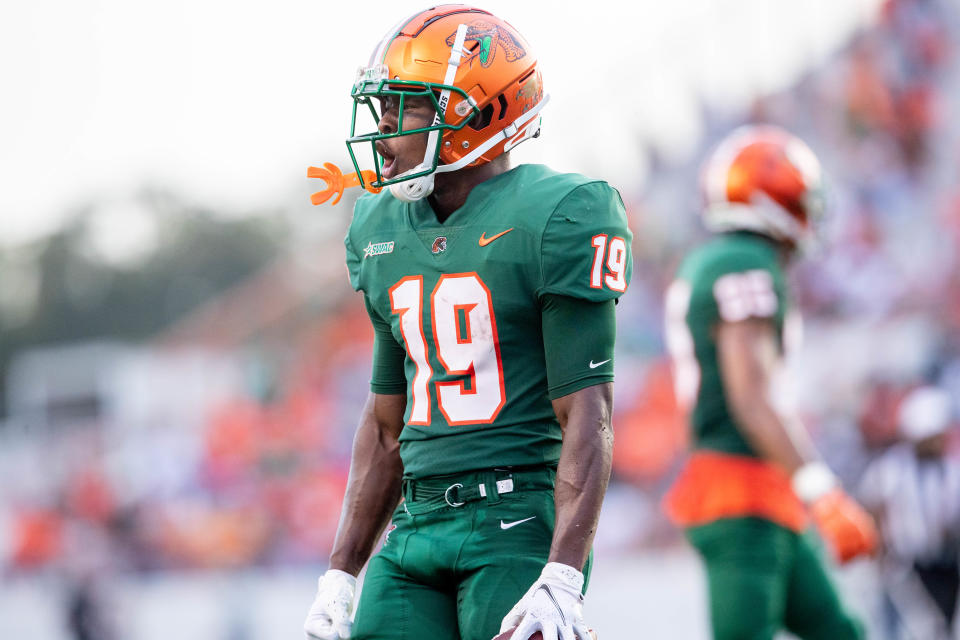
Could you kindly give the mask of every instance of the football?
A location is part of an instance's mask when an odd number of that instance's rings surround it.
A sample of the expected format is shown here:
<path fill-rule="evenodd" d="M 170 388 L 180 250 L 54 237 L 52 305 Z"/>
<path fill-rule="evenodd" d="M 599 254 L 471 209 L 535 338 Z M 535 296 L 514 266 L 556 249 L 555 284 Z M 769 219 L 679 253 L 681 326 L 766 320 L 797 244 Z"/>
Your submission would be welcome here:
<path fill-rule="evenodd" d="M 516 627 L 514 627 L 497 635 L 491 640 L 510 640 L 511 634 L 515 631 Z M 540 631 L 536 631 L 530 636 L 528 640 L 543 640 L 543 636 Z M 596 633 L 592 628 L 589 632 L 592 640 L 599 640 Z"/>

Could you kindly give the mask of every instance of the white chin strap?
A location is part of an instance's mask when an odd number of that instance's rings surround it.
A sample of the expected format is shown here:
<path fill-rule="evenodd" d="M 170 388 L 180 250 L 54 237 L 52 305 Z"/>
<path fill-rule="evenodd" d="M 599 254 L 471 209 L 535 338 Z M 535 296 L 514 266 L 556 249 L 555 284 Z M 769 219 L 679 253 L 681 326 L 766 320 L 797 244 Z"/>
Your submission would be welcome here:
<path fill-rule="evenodd" d="M 432 193 L 434 186 L 434 174 L 431 173 L 420 177 L 393 184 L 389 186 L 389 190 L 392 196 L 401 201 L 406 202 L 414 202 L 428 196 Z M 410 173 L 422 170 L 426 167 L 420 165 L 407 173 Z"/>
<path fill-rule="evenodd" d="M 468 154 L 453 163 L 436 167 L 436 173 L 452 172 L 467 166 L 496 145 L 505 140 L 504 152 L 507 152 L 525 140 L 536 137 L 540 130 L 539 113 L 549 100 L 549 95 L 545 94 L 541 100 L 535 106 L 478 146 Z M 538 122 L 527 125 L 536 117 Z"/>
<path fill-rule="evenodd" d="M 434 173 L 389 185 L 391 195 L 404 202 L 412 202 L 428 196 L 434 191 L 434 174 L 456 171 L 469 165 L 493 147 L 505 140 L 504 152 L 508 152 L 523 141 L 536 137 L 540 130 L 539 113 L 549 100 L 549 95 L 544 95 L 540 102 L 527 112 L 478 146 L 471 152 L 453 163 L 438 166 Z M 405 173 L 410 174 L 428 170 L 433 163 L 425 159 L 423 163 Z M 427 158 L 432 159 L 431 146 L 428 141 Z M 537 117 L 537 123 L 530 122 Z M 433 131 L 431 136 L 438 132 Z"/>
<path fill-rule="evenodd" d="M 438 166 L 434 172 L 415 178 L 389 185 L 390 194 L 399 200 L 406 202 L 414 202 L 430 195 L 434 188 L 434 175 L 458 170 L 471 164 L 490 149 L 506 139 L 503 152 L 507 152 L 522 142 L 538 135 L 540 130 L 539 113 L 549 100 L 549 95 L 544 94 L 541 100 L 529 110 L 454 163 Z M 444 81 L 445 85 L 452 86 L 462 54 L 467 25 L 461 24 L 458 28 L 454 44 L 452 48 Z M 440 143 L 440 131 L 432 130 L 429 134 L 423 163 L 396 177 L 430 170 L 437 147 Z M 446 88 L 441 94 L 439 100 L 439 110 L 433 121 L 433 127 L 442 123 L 451 92 Z"/>
<path fill-rule="evenodd" d="M 503 151 L 508 152 L 523 141 L 536 137 L 540 130 L 540 122 L 530 123 L 534 118 L 538 117 L 539 113 L 549 100 L 549 95 L 544 95 L 540 102 L 527 112 L 478 146 L 471 152 L 453 163 L 438 166 L 434 172 L 420 177 L 389 185 L 390 193 L 400 201 L 411 202 L 430 196 L 434 187 L 434 173 L 444 173 L 458 170 L 470 164 L 500 142 L 507 140 Z M 426 159 L 423 163 L 405 173 L 410 174 L 430 169 L 432 163 Z M 428 140 L 427 157 L 432 159 L 431 146 Z M 434 131 L 431 136 L 438 132 Z"/>

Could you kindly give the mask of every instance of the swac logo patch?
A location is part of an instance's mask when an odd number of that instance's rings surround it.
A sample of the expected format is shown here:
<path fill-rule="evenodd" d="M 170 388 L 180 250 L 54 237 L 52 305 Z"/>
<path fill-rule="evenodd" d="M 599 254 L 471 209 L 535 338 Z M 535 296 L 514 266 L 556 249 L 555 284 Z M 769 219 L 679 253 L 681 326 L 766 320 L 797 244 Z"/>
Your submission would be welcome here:
<path fill-rule="evenodd" d="M 445 251 L 447 247 L 447 238 L 444 236 L 438 236 L 434 241 L 431 250 L 433 254 L 437 254 Z"/>
<path fill-rule="evenodd" d="M 364 249 L 364 258 L 392 253 L 394 248 L 395 243 L 391 240 L 390 242 L 370 243 Z"/>

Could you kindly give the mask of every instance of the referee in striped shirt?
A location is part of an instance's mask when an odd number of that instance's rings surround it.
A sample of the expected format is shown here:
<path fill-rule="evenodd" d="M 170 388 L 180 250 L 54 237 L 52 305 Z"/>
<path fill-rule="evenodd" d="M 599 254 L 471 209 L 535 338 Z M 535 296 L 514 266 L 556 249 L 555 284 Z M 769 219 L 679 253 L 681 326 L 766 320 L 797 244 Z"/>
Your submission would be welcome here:
<path fill-rule="evenodd" d="M 862 478 L 860 496 L 862 503 L 874 513 L 880 528 L 884 549 L 881 568 L 885 604 L 891 629 L 906 632 L 907 637 L 928 640 L 953 638 L 960 579 L 960 459 L 949 451 L 950 439 L 956 424 L 956 408 L 949 394 L 937 387 L 919 387 L 903 400 L 899 414 L 899 431 L 902 441 L 888 449 L 869 465 Z"/>

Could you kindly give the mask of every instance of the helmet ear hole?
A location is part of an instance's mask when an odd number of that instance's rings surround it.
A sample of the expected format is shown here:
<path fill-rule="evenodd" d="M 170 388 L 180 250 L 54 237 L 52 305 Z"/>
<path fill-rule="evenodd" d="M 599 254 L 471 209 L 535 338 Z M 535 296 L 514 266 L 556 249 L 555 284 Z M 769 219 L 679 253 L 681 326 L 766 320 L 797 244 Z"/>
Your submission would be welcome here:
<path fill-rule="evenodd" d="M 501 93 L 498 97 L 499 107 L 500 105 L 500 111 L 499 115 L 497 119 L 501 120 L 505 117 L 508 108 L 508 104 L 505 95 Z"/>
<path fill-rule="evenodd" d="M 469 122 L 469 126 L 476 131 L 480 131 L 487 127 L 491 123 L 493 116 L 494 108 L 492 104 L 487 104 L 480 112 L 479 116 L 474 116 Z"/>

